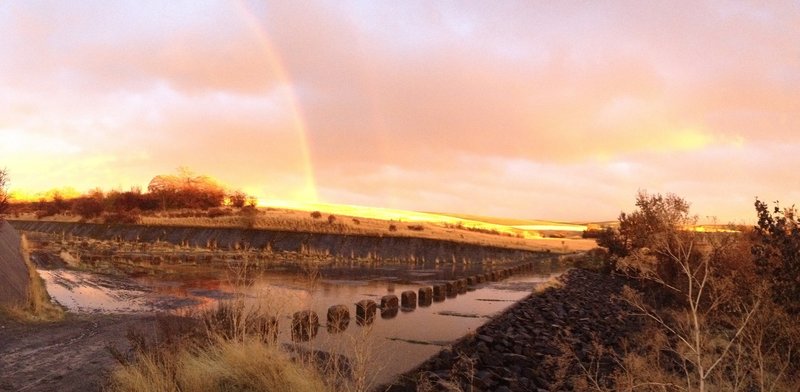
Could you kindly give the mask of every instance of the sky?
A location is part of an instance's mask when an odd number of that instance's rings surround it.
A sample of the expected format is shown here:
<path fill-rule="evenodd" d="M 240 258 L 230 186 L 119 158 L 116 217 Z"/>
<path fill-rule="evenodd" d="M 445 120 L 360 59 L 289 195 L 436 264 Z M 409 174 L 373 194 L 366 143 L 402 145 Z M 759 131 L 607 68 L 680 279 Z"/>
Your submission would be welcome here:
<path fill-rule="evenodd" d="M 788 205 L 800 202 L 800 9 L 798 1 L 429 1 L 138 1 L 4 1 L 0 2 L 0 166 L 9 170 L 11 191 L 33 193 L 67 185 L 79 190 L 145 187 L 153 176 L 185 166 L 266 200 L 300 200 L 418 210 L 571 221 L 609 220 L 632 208 L 637 191 L 678 194 L 691 202 L 693 212 L 728 222 L 753 222 L 755 197 Z"/>

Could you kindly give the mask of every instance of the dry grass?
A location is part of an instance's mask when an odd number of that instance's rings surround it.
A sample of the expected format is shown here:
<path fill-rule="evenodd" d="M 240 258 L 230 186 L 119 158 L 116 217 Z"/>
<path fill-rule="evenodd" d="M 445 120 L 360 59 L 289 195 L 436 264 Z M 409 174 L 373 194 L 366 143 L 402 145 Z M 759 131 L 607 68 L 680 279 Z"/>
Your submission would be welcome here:
<path fill-rule="evenodd" d="M 250 287 L 254 264 L 245 256 L 241 262 L 230 265 L 229 278 L 237 282 L 235 286 L 242 290 L 234 300 L 217 303 L 214 307 L 188 314 L 181 318 L 171 317 L 158 319 L 156 338 L 149 342 L 143 334 L 131 330 L 128 335 L 135 354 L 130 359 L 114 348 L 108 348 L 121 364 L 110 376 L 107 389 L 111 391 L 346 391 L 362 392 L 370 389 L 374 379 L 374 358 L 369 327 L 354 335 L 344 334 L 326 353 L 314 350 L 313 344 L 280 344 L 278 337 L 279 320 L 287 319 L 280 304 L 273 303 L 269 295 L 256 302 L 246 300 L 245 287 Z M 310 266 L 306 269 L 308 289 L 312 294 L 319 279 L 318 270 Z"/>
<path fill-rule="evenodd" d="M 253 216 L 244 216 L 234 211 L 226 215 L 210 217 L 208 213 L 198 210 L 181 210 L 142 215 L 141 224 L 233 228 L 249 228 L 335 234 L 392 236 L 425 238 L 532 251 L 549 251 L 557 253 L 585 251 L 595 247 L 597 243 L 592 239 L 577 238 L 581 232 L 564 233 L 558 230 L 562 226 L 567 227 L 578 226 L 566 224 L 559 225 L 551 222 L 521 220 L 495 220 L 503 223 L 534 223 L 553 226 L 553 232 L 520 229 L 512 226 L 493 223 L 495 218 L 479 218 L 487 221 L 476 221 L 448 215 L 422 214 L 426 220 L 417 220 L 410 218 L 381 218 L 350 215 L 344 213 L 335 215 L 336 219 L 332 224 L 324 219 L 314 219 L 305 211 L 287 209 L 261 208 Z M 59 221 L 78 222 L 78 217 L 67 215 L 60 215 L 41 219 L 45 221 Z M 18 219 L 37 219 L 31 214 L 21 214 Z M 555 233 L 569 238 L 541 238 Z M 390 225 L 394 225 L 397 231 L 390 231 Z M 408 229 L 409 224 L 415 229 Z"/>
<path fill-rule="evenodd" d="M 150 341 L 141 333 L 130 330 L 128 336 L 135 354 L 130 359 L 114 348 L 110 348 L 113 356 L 121 363 L 112 373 L 107 386 L 108 391 L 348 391 L 366 392 L 373 383 L 374 358 L 369 342 L 369 327 L 354 336 L 343 335 L 342 345 L 327 352 L 314 351 L 312 346 L 278 344 L 276 318 L 263 311 L 264 307 L 246 305 L 239 299 L 219 304 L 215 307 L 188 317 L 158 319 L 156 338 Z"/>
<path fill-rule="evenodd" d="M 521 238 L 507 233 L 495 234 L 472 229 L 468 226 L 461 228 L 445 222 L 418 222 L 410 220 L 389 220 L 361 217 L 345 217 L 350 219 L 337 219 L 333 224 L 323 219 L 312 219 L 308 213 L 302 211 L 269 209 L 259 211 L 259 215 L 246 222 L 238 215 L 221 216 L 213 218 L 199 217 L 142 216 L 142 224 L 210 227 L 247 227 L 261 229 L 356 235 L 373 235 L 426 238 L 524 250 L 541 251 L 547 250 L 558 253 L 590 250 L 597 245 L 593 239 L 571 238 L 533 238 L 529 236 Z M 390 230 L 391 225 L 395 227 L 395 231 Z"/>
<path fill-rule="evenodd" d="M 28 301 L 24 306 L 8 309 L 11 316 L 24 321 L 57 321 L 64 318 L 64 310 L 59 306 L 53 303 L 46 289 L 44 282 L 39 275 L 29 257 L 30 253 L 28 242 L 26 236 L 22 234 L 20 244 L 20 250 L 28 271 L 29 286 L 28 291 Z"/>
<path fill-rule="evenodd" d="M 330 391 L 319 371 L 310 364 L 292 355 L 277 344 L 277 319 L 262 306 L 246 304 L 242 298 L 220 303 L 212 308 L 192 314 L 187 317 L 167 317 L 158 319 L 156 336 L 150 342 L 143 333 L 128 331 L 128 337 L 134 352 L 133 357 L 129 359 L 117 350 L 110 348 L 113 355 L 121 365 L 111 373 L 107 388 L 110 391 Z"/>
<path fill-rule="evenodd" d="M 270 344 L 265 343 L 257 339 L 250 338 L 244 341 L 226 340 L 219 340 L 201 349 L 184 348 L 169 358 L 172 362 L 168 364 L 162 359 L 153 354 L 140 354 L 136 359 L 135 364 L 121 367 L 112 374 L 109 390 L 114 391 L 297 391 L 319 392 L 329 390 L 318 373 L 312 368 L 292 360 L 287 353 Z"/>
<path fill-rule="evenodd" d="M 534 293 L 542 293 L 549 290 L 553 289 L 557 289 L 563 287 L 563 282 L 557 277 L 551 277 L 546 281 L 542 283 L 537 285 L 534 289 Z"/>

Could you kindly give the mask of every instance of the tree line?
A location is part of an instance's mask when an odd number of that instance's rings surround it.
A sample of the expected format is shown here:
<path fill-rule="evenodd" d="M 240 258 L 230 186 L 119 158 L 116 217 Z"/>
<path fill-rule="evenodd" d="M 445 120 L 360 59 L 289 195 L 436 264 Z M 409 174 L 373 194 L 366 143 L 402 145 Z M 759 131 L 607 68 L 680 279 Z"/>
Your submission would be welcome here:
<path fill-rule="evenodd" d="M 196 175 L 185 169 L 181 169 L 177 175 L 158 175 L 151 180 L 145 192 L 137 186 L 127 191 L 115 190 L 104 192 L 97 188 L 80 196 L 68 198 L 57 192 L 49 199 L 42 198 L 34 201 L 21 201 L 9 200 L 6 184 L 9 176 L 5 170 L 0 171 L 0 207 L 2 212 L 9 214 L 34 213 L 38 219 L 65 213 L 77 215 L 83 220 L 101 218 L 108 223 L 137 223 L 141 213 L 182 209 L 207 210 L 227 206 L 238 208 L 255 207 L 257 200 L 241 191 L 229 191 L 208 176 Z"/>

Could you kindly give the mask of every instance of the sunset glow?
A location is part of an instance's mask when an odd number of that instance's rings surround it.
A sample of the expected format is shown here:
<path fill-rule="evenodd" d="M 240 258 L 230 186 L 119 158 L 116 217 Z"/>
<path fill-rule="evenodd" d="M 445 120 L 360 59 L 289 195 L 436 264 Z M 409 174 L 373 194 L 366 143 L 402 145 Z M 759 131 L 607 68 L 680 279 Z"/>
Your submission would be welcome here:
<path fill-rule="evenodd" d="M 268 206 L 365 206 L 359 214 L 377 214 L 389 219 L 441 219 L 410 210 L 579 222 L 615 219 L 621 210 L 630 210 L 636 191 L 673 192 L 692 202 L 692 211 L 726 222 L 754 222 L 753 199 L 800 202 L 796 171 L 800 164 L 800 10 L 797 2 L 742 3 L 725 1 L 616 3 L 554 2 L 371 2 L 353 1 L 267 2 L 242 0 L 187 2 L 0 2 L 0 166 L 8 169 L 12 194 L 19 199 L 36 199 L 53 189 L 71 187 L 76 192 L 146 187 L 151 178 L 184 165 L 251 194 Z"/>

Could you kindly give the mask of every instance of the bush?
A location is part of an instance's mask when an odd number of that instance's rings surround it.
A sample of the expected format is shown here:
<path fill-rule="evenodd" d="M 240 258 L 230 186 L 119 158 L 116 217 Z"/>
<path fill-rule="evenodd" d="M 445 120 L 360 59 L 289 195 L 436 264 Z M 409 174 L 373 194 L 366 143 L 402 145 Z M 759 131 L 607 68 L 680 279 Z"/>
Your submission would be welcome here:
<path fill-rule="evenodd" d="M 255 207 L 251 205 L 247 205 L 240 210 L 240 214 L 245 216 L 250 215 L 258 215 L 259 213 L 258 209 Z"/>
<path fill-rule="evenodd" d="M 41 219 L 47 217 L 53 216 L 57 214 L 57 211 L 53 209 L 46 209 L 42 210 L 36 210 L 35 215 L 36 219 Z"/>
<path fill-rule="evenodd" d="M 575 260 L 574 267 L 599 272 L 609 273 L 612 272 L 609 262 L 610 257 L 606 249 L 597 247 L 599 248 L 594 248 L 577 257 Z"/>
<path fill-rule="evenodd" d="M 104 211 L 104 206 L 102 202 L 96 198 L 90 197 L 82 197 L 74 200 L 72 209 L 74 213 L 78 215 L 84 220 L 92 219 L 101 216 Z"/>
<path fill-rule="evenodd" d="M 231 206 L 237 208 L 241 208 L 245 206 L 249 197 L 244 193 L 240 191 L 236 191 L 228 196 Z"/>
<path fill-rule="evenodd" d="M 120 211 L 107 214 L 104 218 L 104 223 L 109 224 L 137 224 L 141 222 L 141 217 L 139 209 L 135 209 L 130 211 Z"/>
<path fill-rule="evenodd" d="M 255 227 L 257 222 L 257 218 L 259 213 L 257 208 L 251 205 L 247 205 L 241 209 L 240 214 L 242 217 L 243 224 L 246 228 L 251 229 Z"/>
<path fill-rule="evenodd" d="M 356 225 L 360 225 L 361 221 L 360 220 L 356 218 L 352 218 L 352 222 Z"/>
<path fill-rule="evenodd" d="M 322 213 L 319 211 L 314 211 L 309 215 L 314 219 L 320 219 L 322 217 Z"/>
<path fill-rule="evenodd" d="M 390 224 L 388 228 L 388 229 L 390 232 L 394 232 L 397 231 L 397 228 L 395 224 Z"/>
<path fill-rule="evenodd" d="M 221 208 L 212 208 L 208 210 L 207 215 L 209 218 L 213 218 L 231 215 L 232 211 L 233 210 Z"/>
<path fill-rule="evenodd" d="M 0 169 L 0 214 L 4 214 L 8 208 L 8 195 L 7 188 L 8 178 L 7 173 L 5 169 Z"/>
<path fill-rule="evenodd" d="M 328 223 L 331 224 L 332 224 L 336 221 L 336 217 L 333 215 L 329 215 L 327 219 Z"/>
<path fill-rule="evenodd" d="M 410 230 L 415 231 L 423 231 L 424 229 L 425 228 L 421 225 L 409 225 L 406 227 Z"/>
<path fill-rule="evenodd" d="M 600 237 L 604 230 L 602 229 L 588 229 L 582 232 L 582 238 L 585 239 L 596 239 Z"/>
<path fill-rule="evenodd" d="M 756 200 L 755 205 L 759 220 L 754 232 L 756 239 L 751 251 L 759 274 L 772 284 L 775 301 L 784 306 L 793 313 L 800 313 L 800 219 L 795 208 L 781 209 L 777 202 L 771 214 L 766 203 Z"/>

